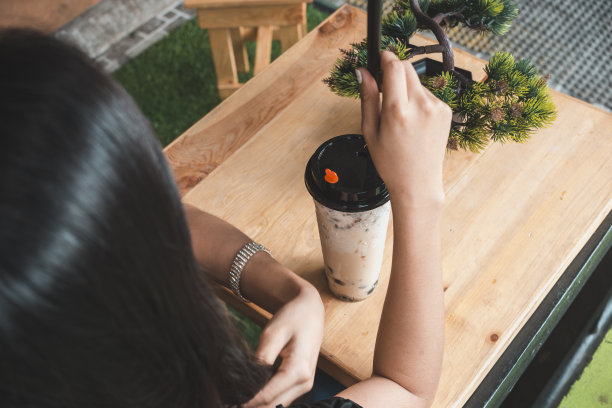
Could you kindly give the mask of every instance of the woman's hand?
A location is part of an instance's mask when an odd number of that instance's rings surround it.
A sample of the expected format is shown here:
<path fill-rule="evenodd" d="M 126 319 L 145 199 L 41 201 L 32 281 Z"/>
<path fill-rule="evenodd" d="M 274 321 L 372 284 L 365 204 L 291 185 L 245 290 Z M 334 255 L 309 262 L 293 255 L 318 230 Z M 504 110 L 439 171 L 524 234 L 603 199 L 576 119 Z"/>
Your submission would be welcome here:
<path fill-rule="evenodd" d="M 392 198 L 397 197 L 415 206 L 426 206 L 443 203 L 442 164 L 449 133 L 452 114 L 451 109 L 422 86 L 415 70 L 408 61 L 400 61 L 392 52 L 383 52 L 381 56 L 381 66 L 383 73 L 382 89 L 383 93 L 382 110 L 378 88 L 374 79 L 366 69 L 358 69 L 361 76 L 362 120 L 362 130 L 372 158 L 381 177 L 385 182 Z"/>
<path fill-rule="evenodd" d="M 257 354 L 265 363 L 272 365 L 278 356 L 282 358 L 282 362 L 277 372 L 264 387 L 246 406 L 250 408 L 257 407 L 274 407 L 281 403 L 286 404 L 310 389 L 312 384 L 323 333 L 324 311 L 320 296 L 313 286 L 264 252 L 258 252 L 250 258 L 243 270 L 240 282 L 241 291 L 246 298 L 273 314 L 273 318 L 268 322 L 262 333 Z M 185 211 L 191 234 L 193 250 L 197 261 L 206 273 L 213 279 L 227 287 L 229 286 L 229 269 L 238 250 L 252 240 L 230 224 L 189 204 L 185 204 Z"/>
<path fill-rule="evenodd" d="M 384 51 L 381 58 L 381 66 L 383 73 L 383 100 L 381 109 L 379 92 L 375 81 L 366 70 L 361 69 L 362 129 L 372 158 L 390 193 L 393 216 L 393 253 L 391 274 L 378 330 L 374 354 L 372 377 L 350 387 L 338 395 L 356 402 L 365 408 L 392 407 L 430 407 L 434 399 L 442 367 L 444 312 L 441 265 L 441 249 L 440 230 L 443 199 L 442 171 L 444 155 L 452 116 L 450 108 L 424 88 L 410 63 L 399 61 L 395 55 Z"/>
<path fill-rule="evenodd" d="M 275 407 L 279 404 L 287 405 L 298 397 L 311 389 L 313 383 L 315 370 L 323 334 L 324 309 L 319 295 L 315 288 L 306 283 L 295 298 L 279 308 L 263 330 L 256 354 L 263 362 L 272 365 L 278 357 L 283 359 L 276 373 L 256 396 L 244 406 L 248 408 L 263 407 Z"/>

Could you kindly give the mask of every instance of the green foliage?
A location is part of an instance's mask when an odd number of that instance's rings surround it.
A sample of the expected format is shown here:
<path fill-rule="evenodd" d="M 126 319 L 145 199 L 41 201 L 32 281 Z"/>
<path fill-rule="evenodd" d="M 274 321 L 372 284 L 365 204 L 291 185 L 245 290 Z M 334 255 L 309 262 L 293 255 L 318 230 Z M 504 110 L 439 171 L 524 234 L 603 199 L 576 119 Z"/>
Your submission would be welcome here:
<path fill-rule="evenodd" d="M 422 82 L 434 95 L 447 104 L 454 110 L 456 109 L 459 100 L 458 85 L 458 80 L 450 72 L 442 72 L 440 75 L 429 77 L 424 76 L 420 78 Z"/>
<path fill-rule="evenodd" d="M 381 30 L 382 38 L 389 39 L 394 39 L 408 45 L 411 36 L 417 31 L 418 27 L 417 20 L 412 12 L 405 12 L 400 14 L 396 11 L 393 11 L 383 18 L 381 25 Z"/>
<path fill-rule="evenodd" d="M 510 141 L 525 142 L 535 130 L 551 124 L 556 116 L 556 109 L 551 99 L 546 81 L 529 61 L 524 59 L 517 61 L 509 52 L 499 52 L 493 55 L 485 69 L 487 77 L 483 82 L 466 83 L 456 76 L 454 72 L 443 72 L 435 76 L 421 78 L 423 85 L 453 109 L 455 116 L 449 138 L 448 149 L 463 148 L 479 153 L 491 140 L 503 143 Z M 498 35 L 505 33 L 518 13 L 517 7 L 509 0 L 418 0 L 422 11 L 430 17 L 437 19 L 442 27 L 451 27 L 461 23 L 473 29 Z M 423 53 L 423 49 L 410 43 L 410 39 L 414 33 L 428 28 L 415 17 L 408 0 L 398 0 L 391 13 L 384 17 L 381 26 L 381 49 L 394 52 L 401 61 Z M 341 96 L 359 98 L 359 87 L 355 74 L 355 68 L 367 66 L 367 45 L 365 40 L 348 50 L 343 50 L 343 57 L 338 59 L 330 75 L 325 81 L 333 92 Z"/>
<path fill-rule="evenodd" d="M 512 21 L 518 14 L 518 9 L 514 3 L 510 0 L 438 0 L 433 2 L 426 13 L 431 17 L 433 17 L 438 14 L 454 14 L 447 18 L 447 25 L 454 26 L 461 22 L 471 28 L 485 32 L 490 32 L 496 35 L 503 35 L 510 29 Z"/>
<path fill-rule="evenodd" d="M 513 57 L 504 51 L 494 54 L 486 68 L 487 78 L 482 82 L 473 82 L 462 92 L 455 110 L 461 121 L 454 123 L 451 135 L 457 139 L 459 147 L 477 152 L 485 147 L 489 139 L 503 143 L 510 141 L 525 142 L 535 130 L 550 125 L 556 116 L 556 109 L 552 101 L 545 79 L 538 75 L 534 67 L 524 60 L 515 62 Z"/>
<path fill-rule="evenodd" d="M 488 76 L 495 79 L 500 79 L 495 76 L 497 75 L 504 75 L 514 68 L 515 64 L 514 57 L 510 53 L 506 52 L 499 52 L 492 56 L 486 68 L 485 66 L 485 71 Z"/>
<path fill-rule="evenodd" d="M 340 50 L 345 56 L 337 60 L 330 76 L 323 81 L 328 84 L 332 91 L 341 96 L 359 98 L 359 86 L 355 74 L 355 69 L 359 67 L 367 67 L 367 44 L 365 40 L 358 44 L 353 44 L 352 48 L 348 50 Z"/>
<path fill-rule="evenodd" d="M 401 41 L 388 37 L 383 39 L 381 43 L 382 48 L 389 51 L 395 53 L 399 60 L 404 60 L 409 59 L 412 55 L 413 47 Z M 363 62 L 367 65 L 367 54 Z"/>

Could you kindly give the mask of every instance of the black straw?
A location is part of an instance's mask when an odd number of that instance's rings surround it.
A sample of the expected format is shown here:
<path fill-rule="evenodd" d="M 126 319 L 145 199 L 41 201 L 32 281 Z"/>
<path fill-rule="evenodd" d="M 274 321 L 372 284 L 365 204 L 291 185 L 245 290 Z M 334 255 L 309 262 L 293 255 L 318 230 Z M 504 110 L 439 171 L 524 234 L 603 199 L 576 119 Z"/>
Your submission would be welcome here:
<path fill-rule="evenodd" d="M 381 30 L 382 6 L 382 0 L 368 0 L 367 13 L 367 22 L 368 26 L 367 31 L 367 67 L 369 71 L 376 80 L 376 81 L 380 88 L 380 52 Z"/>

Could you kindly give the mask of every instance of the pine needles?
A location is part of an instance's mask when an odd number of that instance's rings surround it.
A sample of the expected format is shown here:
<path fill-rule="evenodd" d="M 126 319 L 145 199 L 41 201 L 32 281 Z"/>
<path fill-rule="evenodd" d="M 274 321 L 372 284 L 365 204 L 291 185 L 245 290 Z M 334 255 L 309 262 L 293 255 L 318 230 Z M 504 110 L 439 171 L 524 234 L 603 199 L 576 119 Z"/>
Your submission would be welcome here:
<path fill-rule="evenodd" d="M 489 138 L 496 142 L 526 142 L 535 131 L 552 123 L 556 117 L 556 109 L 549 94 L 546 79 L 538 75 L 536 69 L 526 60 L 515 61 L 513 56 L 506 52 L 497 52 L 490 60 L 485 69 L 487 77 L 482 83 L 471 83 L 461 97 L 455 111 L 459 121 L 454 123 L 452 136 L 456 137 L 459 147 L 477 152 L 487 145 Z"/>
<path fill-rule="evenodd" d="M 449 105 L 455 113 L 449 137 L 448 148 L 454 150 L 460 148 L 479 153 L 491 140 L 497 142 L 525 142 L 538 129 L 550 125 L 556 117 L 556 109 L 552 101 L 547 84 L 547 79 L 540 76 L 534 66 L 527 59 L 516 61 L 510 53 L 498 52 L 490 60 L 485 69 L 487 76 L 483 82 L 468 82 L 453 70 L 445 71 L 430 77 L 422 76 L 421 81 L 434 95 Z M 460 23 L 478 31 L 500 35 L 507 32 L 519 10 L 510 0 L 419 0 L 418 4 L 423 12 L 442 28 L 453 27 Z M 440 52 L 442 46 L 419 47 L 410 43 L 411 36 L 419 30 L 430 29 L 425 22 L 419 21 L 411 8 L 409 0 L 398 0 L 393 9 L 382 21 L 381 48 L 395 53 L 400 60 L 408 60 L 416 55 Z M 355 75 L 355 68 L 367 66 L 367 44 L 365 40 L 348 50 L 341 50 L 343 55 L 336 63 L 329 77 L 324 80 L 333 92 L 341 96 L 359 98 L 359 87 Z M 454 61 L 445 61 L 446 65 L 454 66 Z"/>

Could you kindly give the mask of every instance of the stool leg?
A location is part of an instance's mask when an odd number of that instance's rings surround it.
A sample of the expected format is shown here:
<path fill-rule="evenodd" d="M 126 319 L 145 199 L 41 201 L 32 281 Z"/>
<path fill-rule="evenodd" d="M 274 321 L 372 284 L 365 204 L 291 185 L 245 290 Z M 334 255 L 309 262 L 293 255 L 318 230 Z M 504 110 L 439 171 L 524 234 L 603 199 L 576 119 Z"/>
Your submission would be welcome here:
<path fill-rule="evenodd" d="M 249 63 L 247 52 L 242 37 L 242 29 L 238 28 L 231 28 L 231 36 L 236 65 L 238 72 L 248 73 L 250 68 Z"/>
<path fill-rule="evenodd" d="M 294 44 L 298 42 L 302 37 L 302 29 L 300 24 L 296 25 L 279 27 L 279 37 L 280 39 L 282 52 L 284 52 L 288 49 Z"/>
<path fill-rule="evenodd" d="M 299 23 L 299 31 L 300 29 L 299 39 L 302 39 L 307 33 L 307 5 L 306 3 L 302 3 L 302 21 L 300 25 Z"/>
<path fill-rule="evenodd" d="M 307 26 L 306 22 L 299 24 L 300 38 L 300 39 L 304 37 L 307 33 Z"/>
<path fill-rule="evenodd" d="M 273 26 L 259 26 L 257 29 L 257 35 L 255 56 L 254 67 L 254 75 L 256 75 L 269 65 L 271 57 L 271 53 L 273 34 Z"/>
<path fill-rule="evenodd" d="M 307 6 L 306 2 L 301 4 L 302 14 L 302 21 L 299 23 L 294 25 L 281 27 L 279 31 L 280 38 L 282 51 L 284 52 L 294 44 L 300 40 L 306 35 L 307 29 L 307 22 L 306 18 L 307 12 Z"/>
<path fill-rule="evenodd" d="M 236 64 L 230 30 L 226 28 L 216 29 L 209 28 L 208 31 L 215 70 L 217 78 L 218 87 L 220 95 L 223 98 L 229 95 L 225 90 L 235 87 L 237 89 L 240 85 L 238 82 Z"/>

